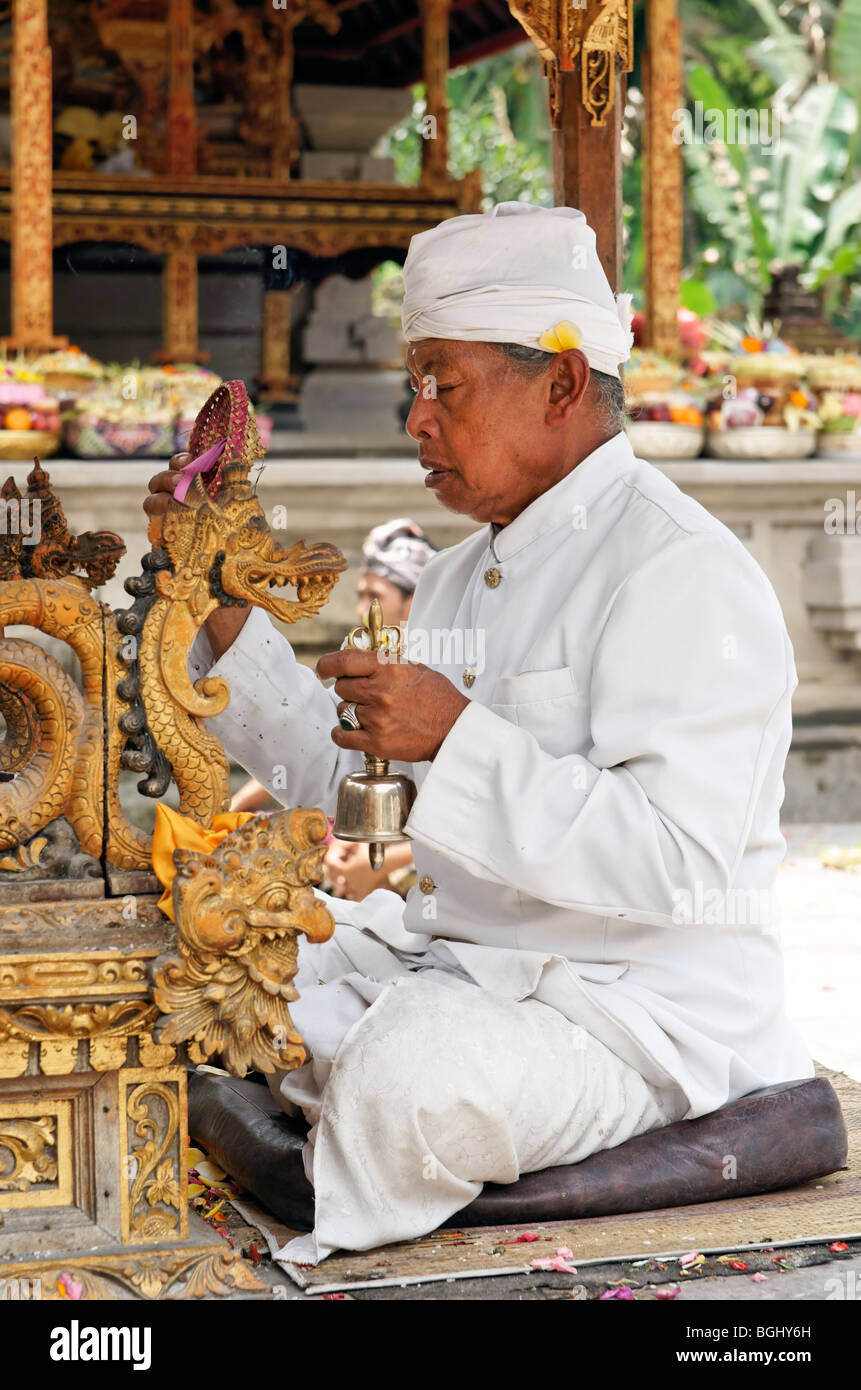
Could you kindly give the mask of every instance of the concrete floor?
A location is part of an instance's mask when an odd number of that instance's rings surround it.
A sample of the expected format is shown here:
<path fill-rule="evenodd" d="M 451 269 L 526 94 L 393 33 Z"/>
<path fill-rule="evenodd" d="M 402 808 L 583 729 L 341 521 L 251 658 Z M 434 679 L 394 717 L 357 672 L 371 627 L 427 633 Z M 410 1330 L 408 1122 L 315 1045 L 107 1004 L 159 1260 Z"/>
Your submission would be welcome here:
<path fill-rule="evenodd" d="M 805 1039 L 816 1061 L 861 1081 L 861 870 L 843 871 L 823 867 L 819 853 L 833 844 L 845 847 L 861 844 L 861 823 L 784 826 L 788 848 L 778 881 L 783 913 L 782 932 L 786 964 L 787 1011 Z"/>

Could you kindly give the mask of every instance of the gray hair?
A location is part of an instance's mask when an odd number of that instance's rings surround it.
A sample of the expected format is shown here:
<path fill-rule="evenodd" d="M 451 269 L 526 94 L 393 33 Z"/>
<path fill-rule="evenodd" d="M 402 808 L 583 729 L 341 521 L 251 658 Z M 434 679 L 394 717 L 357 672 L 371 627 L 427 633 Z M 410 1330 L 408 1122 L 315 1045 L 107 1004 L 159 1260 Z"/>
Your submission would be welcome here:
<path fill-rule="evenodd" d="M 596 415 L 610 437 L 622 431 L 625 421 L 625 403 L 624 390 L 621 380 L 590 368 L 590 380 L 592 384 Z M 532 377 L 540 375 L 547 367 L 555 354 L 542 350 L 515 343 L 489 344 L 493 349 L 502 353 L 525 375 Z"/>

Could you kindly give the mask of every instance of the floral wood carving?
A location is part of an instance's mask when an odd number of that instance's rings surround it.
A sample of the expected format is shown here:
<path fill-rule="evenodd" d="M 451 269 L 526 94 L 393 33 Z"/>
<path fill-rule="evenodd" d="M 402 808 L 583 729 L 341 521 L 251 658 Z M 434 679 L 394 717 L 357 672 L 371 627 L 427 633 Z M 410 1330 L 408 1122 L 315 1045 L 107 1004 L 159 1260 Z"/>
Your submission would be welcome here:
<path fill-rule="evenodd" d="M 574 71 L 579 60 L 581 75 L 581 102 L 590 115 L 592 126 L 602 125 L 615 100 L 615 72 L 617 58 L 624 70 L 630 72 L 633 65 L 633 0 L 604 0 L 596 6 L 591 0 L 581 6 L 568 0 L 509 0 L 509 9 L 538 49 L 552 77 L 550 95 L 551 118 L 558 117 L 558 103 L 555 91 L 556 70 Z"/>
<path fill-rule="evenodd" d="M 68 1300 L 68 1280 L 81 1285 L 81 1301 L 110 1301 L 130 1295 L 143 1300 L 189 1299 L 226 1296 L 240 1290 L 258 1293 L 266 1292 L 267 1286 L 259 1281 L 239 1252 L 225 1248 L 216 1250 L 204 1248 L 169 1250 L 130 1256 L 122 1254 L 67 1255 L 60 1260 L 30 1262 L 9 1267 L 10 1274 L 40 1281 L 41 1299 L 48 1301 Z"/>
<path fill-rule="evenodd" d="M 27 1191 L 33 1183 L 53 1182 L 57 1177 L 58 1171 L 56 1159 L 56 1120 L 54 1116 L 47 1115 L 28 1119 L 0 1119 L 0 1159 L 4 1150 L 12 1157 L 12 1167 L 4 1169 L 0 1164 L 0 1191 Z"/>
<path fill-rule="evenodd" d="M 157 1077 L 147 1077 L 127 1092 L 126 1113 L 135 1137 L 143 1141 L 129 1147 L 125 1163 L 130 1186 L 124 1204 L 124 1238 L 130 1241 L 150 1242 L 178 1237 L 180 1217 L 185 1215 L 185 1197 L 178 1167 L 184 1157 L 177 1142 L 180 1127 L 181 1109 L 178 1083 Z"/>
<path fill-rule="evenodd" d="M 156 1008 L 145 999 L 131 999 L 109 1004 L 70 1004 L 60 1008 L 54 1006 L 31 1003 L 16 1008 L 6 1007 L 0 1009 L 0 1040 L 13 1039 L 32 1041 L 43 1041 L 54 1038 L 74 1039 L 91 1038 L 108 1035 L 123 1036 L 148 1031 L 157 1014 Z"/>
<path fill-rule="evenodd" d="M 299 932 L 315 943 L 329 938 L 335 926 L 329 911 L 314 895 L 312 885 L 320 880 L 328 821 L 321 811 L 302 808 L 252 820 L 228 836 L 210 855 L 176 850 L 173 903 L 181 954 L 157 960 L 154 993 L 157 1005 L 167 1016 L 155 1030 L 159 1041 L 175 1043 L 195 1039 L 206 1056 L 218 1051 L 230 1072 L 242 1076 L 251 1068 L 267 1073 L 301 1066 L 306 1054 L 289 1014 L 289 1002 L 299 997 L 291 982 L 296 974 Z"/>

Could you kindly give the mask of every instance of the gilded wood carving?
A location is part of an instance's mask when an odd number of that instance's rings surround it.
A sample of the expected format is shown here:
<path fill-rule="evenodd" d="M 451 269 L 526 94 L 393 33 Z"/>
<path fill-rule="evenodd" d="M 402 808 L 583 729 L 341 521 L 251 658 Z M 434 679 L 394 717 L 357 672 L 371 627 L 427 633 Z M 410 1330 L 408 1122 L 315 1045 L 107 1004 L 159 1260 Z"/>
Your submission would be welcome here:
<path fill-rule="evenodd" d="M 163 795 L 171 772 L 180 792 L 180 811 L 207 825 L 229 803 L 228 764 L 218 739 L 207 733 L 200 720 L 221 713 L 230 698 L 225 681 L 207 678 L 192 685 L 186 660 L 199 626 L 221 603 L 256 604 L 287 624 L 318 613 L 346 562 L 334 546 L 298 543 L 286 549 L 275 542 L 247 474 L 262 451 L 257 440 L 244 458 L 234 458 L 224 466 L 218 498 L 210 499 L 197 477 L 187 495 L 187 504 L 172 503 L 166 515 L 150 524 L 153 551 L 145 558 L 143 576 L 125 583 L 136 602 L 118 617 L 118 632 L 127 638 L 128 672 L 118 691 L 131 708 L 119 723 L 132 744 L 123 764 L 150 774 L 138 787 L 148 795 Z M 295 586 L 296 599 L 278 596 L 285 586 Z"/>
<path fill-rule="evenodd" d="M 13 1039 L 39 1041 L 54 1038 L 87 1039 L 106 1034 L 117 1035 L 128 1035 L 149 1030 L 157 1018 L 158 1010 L 147 1000 L 134 999 L 105 1004 L 82 1003 L 59 1006 L 49 1004 L 29 1003 L 19 1006 L 0 1006 L 0 1039 Z"/>
<path fill-rule="evenodd" d="M 47 1099 L 6 1101 L 0 1098 L 0 1205 L 8 1210 L 62 1205 L 71 1201 L 73 1185 L 71 1102 L 65 1099 Z"/>
<path fill-rule="evenodd" d="M 71 823 L 83 851 L 124 869 L 150 868 L 151 838 L 128 820 L 118 798 L 120 766 L 149 772 L 148 794 L 164 794 L 171 773 L 180 791 L 180 810 L 206 824 L 228 804 L 227 763 L 220 743 L 203 728 L 200 719 L 223 710 L 230 694 L 222 681 L 189 682 L 186 657 L 196 632 L 209 613 L 224 601 L 258 604 L 287 624 L 318 612 L 346 562 L 329 545 L 281 547 L 274 542 L 247 474 L 261 451 L 257 443 L 246 457 L 233 459 L 225 466 L 220 497 L 211 500 L 199 486 L 150 530 L 155 550 L 145 558 L 143 576 L 126 583 L 136 602 L 119 616 L 90 596 L 88 589 L 111 575 L 125 547 L 112 532 L 71 537 L 49 479 L 38 463 L 29 477 L 27 498 L 41 507 L 41 540 L 33 547 L 21 545 L 19 535 L 0 535 L 0 626 L 24 623 L 69 643 L 80 661 L 84 687 L 79 693 L 55 659 L 21 638 L 0 640 L 0 707 L 12 735 L 0 749 L 0 770 L 16 777 L 5 786 L 0 818 L 0 849 L 17 849 L 62 815 Z M 296 586 L 295 600 L 279 597 L 285 585 Z M 16 490 L 11 482 L 3 487 L 7 498 Z"/>
<path fill-rule="evenodd" d="M 615 74 L 617 60 L 624 71 L 631 72 L 633 65 L 633 0 L 589 0 L 581 6 L 568 0 L 509 0 L 509 8 L 542 55 L 551 81 L 550 96 L 551 118 L 558 122 L 558 105 L 554 94 L 555 70 L 574 71 L 579 66 L 581 74 L 581 100 L 594 126 L 604 125 L 607 113 L 615 103 Z"/>
<path fill-rule="evenodd" d="M 195 1039 L 205 1055 L 218 1052 L 231 1072 L 242 1076 L 251 1068 L 268 1073 L 301 1065 L 306 1054 L 290 1017 L 288 1003 L 298 997 L 291 982 L 296 974 L 299 932 L 313 942 L 327 940 L 335 927 L 329 911 L 314 895 L 312 885 L 319 880 L 329 822 L 321 811 L 300 809 L 253 819 L 227 837 L 210 855 L 175 850 L 177 872 L 173 887 L 174 911 L 179 933 L 179 952 L 156 963 L 155 1000 L 166 1017 L 157 1027 L 156 1037 L 169 1043 Z"/>
<path fill-rule="evenodd" d="M 51 1116 L 39 1116 L 33 1119 L 0 1118 L 0 1157 L 4 1149 L 11 1157 L 11 1167 L 0 1173 L 0 1191 L 28 1191 L 32 1184 L 53 1182 L 57 1176 L 55 1119 Z"/>
<path fill-rule="evenodd" d="M 198 1061 L 216 1051 L 234 1073 L 299 1066 L 306 1055 L 290 1017 L 300 933 L 318 942 L 332 934 L 333 920 L 312 890 L 320 875 L 328 822 L 322 812 L 302 809 L 253 820 L 227 838 L 210 856 L 177 850 L 173 897 L 176 929 L 145 893 L 83 901 L 25 901 L 25 894 L 46 891 L 34 875 L 72 838 L 99 875 L 97 883 L 74 885 L 93 895 L 150 883 L 151 839 L 125 816 L 116 790 L 122 765 L 142 771 L 146 791 L 159 796 L 174 777 L 182 811 L 207 826 L 228 801 L 227 765 L 223 750 L 204 725 L 230 698 L 223 680 L 190 680 L 187 657 L 196 632 L 216 606 L 257 604 L 287 624 L 320 611 L 345 563 L 331 545 L 276 545 L 248 476 L 263 453 L 253 418 L 229 431 L 215 497 L 197 476 L 185 498 L 152 523 L 141 575 L 127 582 L 132 607 L 115 614 L 89 592 L 111 576 L 124 549 L 120 537 L 108 532 L 73 537 L 38 460 L 28 478 L 27 505 L 39 508 L 39 539 L 0 533 L 0 624 L 26 624 L 66 643 L 79 658 L 81 689 L 45 650 L 19 638 L 0 640 L 0 708 L 6 727 L 0 755 L 4 794 L 0 806 L 0 1013 L 0 1206 L 14 1261 L 0 1264 L 0 1275 L 42 1279 L 44 1298 L 72 1279 L 85 1297 L 195 1298 L 261 1287 L 240 1259 L 192 1231 L 187 1199 L 186 1058 Z M 2 498 L 20 518 L 22 500 L 10 480 Z"/>
<path fill-rule="evenodd" d="M 182 1098 L 183 1074 L 176 1069 L 167 1068 L 142 1074 L 134 1069 L 124 1069 L 119 1073 L 120 1109 L 126 1116 L 125 1134 L 121 1125 L 121 1171 L 125 1180 L 121 1189 L 122 1232 L 124 1241 L 146 1243 L 186 1236 L 188 1228 L 187 1175 L 185 1157 L 187 1134 Z"/>
<path fill-rule="evenodd" d="M 1 1267 L 4 1278 L 39 1279 L 42 1300 L 59 1301 L 69 1297 L 62 1279 L 72 1277 L 81 1287 L 80 1299 L 110 1301 L 131 1295 L 146 1300 L 159 1300 L 171 1297 L 184 1300 L 206 1297 L 222 1297 L 239 1291 L 264 1292 L 266 1288 L 255 1276 L 238 1251 L 231 1251 L 220 1241 L 217 1249 L 199 1245 L 195 1248 L 136 1255 L 112 1254 L 16 1263 Z"/>

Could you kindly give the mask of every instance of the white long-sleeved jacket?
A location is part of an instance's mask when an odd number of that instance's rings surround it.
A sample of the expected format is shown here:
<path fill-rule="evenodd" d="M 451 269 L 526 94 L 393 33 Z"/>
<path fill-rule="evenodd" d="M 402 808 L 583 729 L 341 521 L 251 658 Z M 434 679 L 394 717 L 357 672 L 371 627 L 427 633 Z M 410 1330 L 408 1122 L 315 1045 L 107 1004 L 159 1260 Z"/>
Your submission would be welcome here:
<path fill-rule="evenodd" d="M 784 1014 L 782 961 L 773 903 L 773 882 L 785 848 L 778 824 L 795 676 L 791 646 L 775 594 L 763 573 L 733 534 L 650 465 L 635 458 L 624 434 L 607 442 L 495 536 L 489 527 L 433 558 L 421 577 L 409 623 L 409 647 L 463 688 L 464 669 L 476 672 L 470 701 L 432 762 L 410 768 L 420 790 L 408 824 L 419 876 L 435 886 L 410 893 L 396 945 L 432 963 L 455 963 L 480 984 L 512 998 L 536 997 L 582 1025 L 655 1084 L 681 1088 L 695 1116 L 767 1084 L 813 1074 L 809 1054 Z M 211 725 L 236 759 L 269 788 L 282 766 L 276 797 L 290 805 L 322 805 L 331 815 L 340 778 L 362 761 L 331 743 L 336 701 L 260 612 L 210 672 L 228 679 L 232 703 Z M 212 659 L 202 636 L 192 654 L 192 671 L 202 675 Z M 502 576 L 495 588 L 484 578 L 491 567 Z"/>

